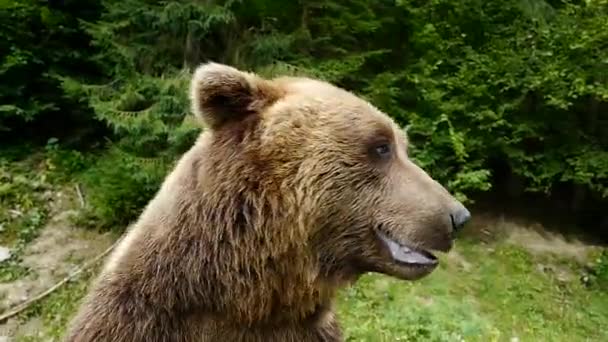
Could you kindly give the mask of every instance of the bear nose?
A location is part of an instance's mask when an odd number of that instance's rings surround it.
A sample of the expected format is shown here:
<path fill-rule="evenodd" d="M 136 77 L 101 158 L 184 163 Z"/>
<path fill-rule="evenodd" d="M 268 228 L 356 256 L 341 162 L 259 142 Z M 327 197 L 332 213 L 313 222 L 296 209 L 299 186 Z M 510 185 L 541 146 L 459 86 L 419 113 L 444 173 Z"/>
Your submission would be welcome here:
<path fill-rule="evenodd" d="M 471 218 L 471 214 L 468 209 L 464 208 L 466 207 L 462 207 L 457 210 L 451 214 L 450 213 L 453 229 L 455 231 L 457 231 L 461 229 L 467 221 Z"/>

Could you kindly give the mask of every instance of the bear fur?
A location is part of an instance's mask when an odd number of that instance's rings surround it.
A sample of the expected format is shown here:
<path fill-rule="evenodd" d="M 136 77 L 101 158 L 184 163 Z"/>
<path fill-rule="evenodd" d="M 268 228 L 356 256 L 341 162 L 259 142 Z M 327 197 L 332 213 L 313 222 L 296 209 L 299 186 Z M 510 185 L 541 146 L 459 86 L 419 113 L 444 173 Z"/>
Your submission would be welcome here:
<path fill-rule="evenodd" d="M 418 279 L 432 272 L 437 264 L 429 250 L 448 251 L 452 245 L 456 214 L 466 212 L 463 206 L 407 157 L 407 136 L 387 115 L 352 93 L 320 80 L 292 77 L 268 79 L 221 64 L 207 63 L 198 67 L 193 76 L 190 90 L 192 110 L 206 127 L 192 148 L 182 156 L 159 190 L 110 256 L 70 325 L 65 339 L 70 342 L 109 341 L 151 342 L 174 341 L 342 341 L 342 334 L 334 314 L 333 301 L 337 290 L 353 282 L 365 272 L 378 272 L 406 280 Z"/>

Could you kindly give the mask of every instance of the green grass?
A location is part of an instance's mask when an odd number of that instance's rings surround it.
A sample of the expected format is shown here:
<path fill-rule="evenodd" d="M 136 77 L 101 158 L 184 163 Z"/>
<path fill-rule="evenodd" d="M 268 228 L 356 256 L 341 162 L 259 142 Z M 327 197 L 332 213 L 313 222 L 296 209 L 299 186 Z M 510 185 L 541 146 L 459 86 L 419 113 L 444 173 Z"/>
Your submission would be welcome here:
<path fill-rule="evenodd" d="M 36 236 L 38 229 L 45 223 L 50 186 L 47 181 L 45 171 L 30 163 L 8 164 L 0 160 L 0 244 L 18 244 L 22 245 L 32 240 Z"/>
<path fill-rule="evenodd" d="M 608 295 L 604 292 L 586 288 L 575 275 L 569 281 L 560 280 L 554 272 L 539 270 L 539 265 L 559 267 L 576 275 L 578 266 L 564 260 L 531 255 L 518 247 L 499 242 L 490 246 L 471 241 L 461 241 L 455 250 L 469 263 L 466 268 L 459 262 L 442 259 L 442 264 L 432 275 L 418 282 L 404 282 L 382 275 L 372 274 L 362 277 L 356 285 L 341 292 L 338 302 L 338 313 L 347 341 L 508 341 L 515 337 L 522 341 L 608 341 L 608 331 L 602 328 L 608 326 Z M 25 338 L 18 341 L 58 341 L 79 299 L 85 294 L 91 273 L 87 273 L 29 309 L 21 318 L 41 317 L 44 324 L 43 336 Z"/>
<path fill-rule="evenodd" d="M 472 241 L 459 243 L 457 250 L 471 264 L 468 270 L 453 263 L 443 263 L 439 269 L 428 277 L 418 282 L 406 283 L 382 275 L 369 275 L 360 280 L 355 287 L 344 291 L 340 299 L 340 315 L 349 341 L 454 341 L 463 339 L 467 341 L 508 341 L 516 336 L 521 341 L 608 341 L 608 330 L 601 328 L 608 326 L 608 296 L 605 292 L 589 290 L 575 277 L 569 281 L 560 280 L 553 272 L 540 270 L 538 265 L 564 264 L 559 260 L 532 256 L 518 247 L 499 243 L 491 248 Z M 578 272 L 575 267 L 571 272 Z"/>
<path fill-rule="evenodd" d="M 47 171 L 43 163 L 34 159 L 20 162 L 9 162 L 0 155 L 0 245 L 10 248 L 12 256 L 8 259 L 0 262 L 0 282 L 7 282 L 15 280 L 28 274 L 28 269 L 20 265 L 19 255 L 25 246 L 35 238 L 47 220 L 49 197 L 51 186 L 47 179 Z"/>
<path fill-rule="evenodd" d="M 98 268 L 86 270 L 60 288 L 45 299 L 36 303 L 21 314 L 19 318 L 21 322 L 34 317 L 41 318 L 43 329 L 31 336 L 19 336 L 15 342 L 40 342 L 61 341 L 66 328 L 73 314 L 80 303 L 80 299 L 84 296 L 91 280 Z"/>
<path fill-rule="evenodd" d="M 21 265 L 18 257 L 13 257 L 0 263 L 0 283 L 12 282 L 29 274 L 29 269 Z"/>

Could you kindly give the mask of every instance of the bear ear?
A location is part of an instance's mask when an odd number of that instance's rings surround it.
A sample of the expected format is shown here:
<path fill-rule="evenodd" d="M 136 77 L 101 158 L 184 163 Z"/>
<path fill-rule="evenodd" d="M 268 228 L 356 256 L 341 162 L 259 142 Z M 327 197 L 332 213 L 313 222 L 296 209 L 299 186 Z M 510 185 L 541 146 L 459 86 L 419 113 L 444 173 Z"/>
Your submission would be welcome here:
<path fill-rule="evenodd" d="M 247 116 L 257 114 L 278 99 L 281 95 L 281 91 L 271 81 L 263 79 L 254 74 L 241 71 L 231 66 L 210 62 L 199 66 L 195 71 L 191 81 L 190 90 L 190 99 L 193 113 L 206 125 L 212 129 L 216 129 L 231 121 L 239 121 Z"/>

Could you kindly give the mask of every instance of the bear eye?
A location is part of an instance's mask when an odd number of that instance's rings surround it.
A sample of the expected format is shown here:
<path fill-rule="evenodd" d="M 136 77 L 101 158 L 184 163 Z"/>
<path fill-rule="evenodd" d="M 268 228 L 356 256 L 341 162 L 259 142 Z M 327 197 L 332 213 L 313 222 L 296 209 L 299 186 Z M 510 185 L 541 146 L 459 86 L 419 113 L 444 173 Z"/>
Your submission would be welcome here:
<path fill-rule="evenodd" d="M 389 158 L 391 154 L 391 148 L 389 144 L 388 143 L 385 143 L 378 145 L 375 147 L 375 151 L 378 156 L 384 159 L 387 158 Z"/>

